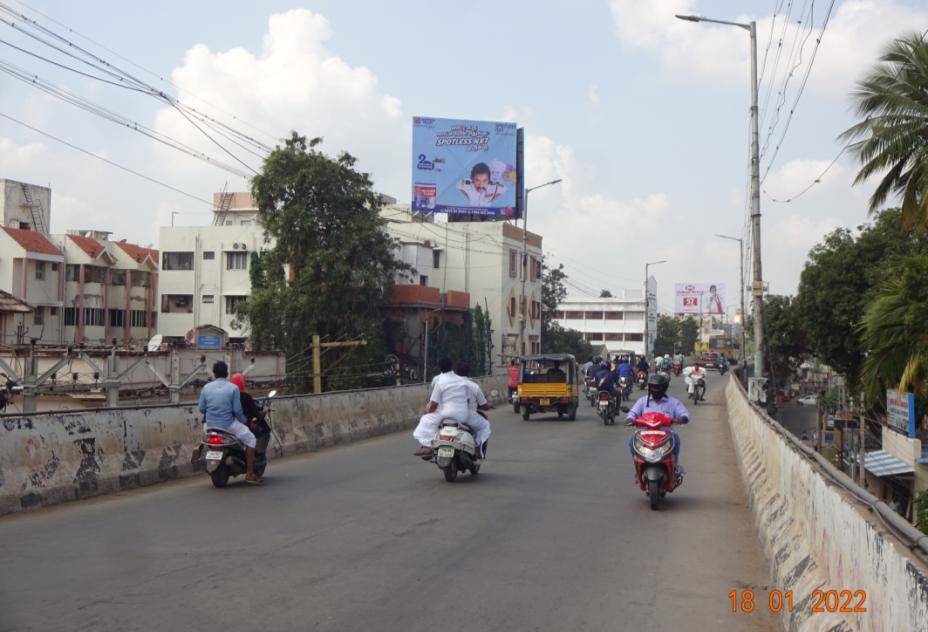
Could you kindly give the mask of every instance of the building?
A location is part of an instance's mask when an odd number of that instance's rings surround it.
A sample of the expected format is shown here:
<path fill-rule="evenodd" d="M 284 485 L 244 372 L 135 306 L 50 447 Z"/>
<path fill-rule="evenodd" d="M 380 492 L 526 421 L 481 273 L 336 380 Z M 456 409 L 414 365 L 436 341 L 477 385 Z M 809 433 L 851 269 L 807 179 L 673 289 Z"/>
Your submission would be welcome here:
<path fill-rule="evenodd" d="M 107 232 L 90 230 L 72 230 L 60 235 L 49 235 L 51 189 L 9 180 L 0 180 L 4 192 L 0 209 L 0 290 L 25 303 L 32 310 L 21 317 L 15 332 L 0 331 L 0 344 L 21 344 L 32 339 L 47 345 L 82 344 L 92 346 L 111 345 L 130 346 L 147 342 L 154 333 L 156 318 L 154 299 L 157 286 L 158 252 L 135 244 L 111 241 Z"/>
<path fill-rule="evenodd" d="M 634 289 L 623 290 L 622 296 L 609 298 L 587 297 L 569 297 L 559 305 L 556 314 L 556 321 L 562 328 L 580 331 L 593 346 L 604 345 L 610 353 L 629 351 L 642 356 L 645 352 L 645 302 L 642 290 Z M 656 322 L 657 316 L 656 301 L 652 300 L 649 305 L 650 311 L 648 334 L 650 341 L 649 349 L 653 348 L 653 343 L 656 336 Z M 657 288 L 656 281 L 653 276 L 649 280 L 649 290 L 652 297 L 656 296 Z"/>
<path fill-rule="evenodd" d="M 457 295 L 460 301 L 465 294 L 470 309 L 480 306 L 489 315 L 492 333 L 492 361 L 497 366 L 520 354 L 541 352 L 540 332 L 542 236 L 529 232 L 526 237 L 528 260 L 527 271 L 520 266 L 523 231 L 509 222 L 470 222 L 436 223 L 429 218 L 412 217 L 408 205 L 390 205 L 381 213 L 387 222 L 388 233 L 400 242 L 399 258 L 413 267 L 414 274 L 397 280 L 397 296 L 406 294 L 405 284 L 437 289 L 439 296 Z M 521 306 L 523 272 L 528 272 L 525 282 L 526 310 Z M 524 333 L 521 327 L 523 313 L 525 317 Z M 524 344 L 519 340 L 524 335 Z"/>
<path fill-rule="evenodd" d="M 161 227 L 158 244 L 162 254 L 159 281 L 160 294 L 159 301 L 160 309 L 158 331 L 166 340 L 181 343 L 198 327 L 212 325 L 228 332 L 231 342 L 242 342 L 248 333 L 235 322 L 234 308 L 250 294 L 250 254 L 267 248 L 264 231 L 258 222 L 258 210 L 250 194 L 242 192 L 214 194 L 214 212 L 212 225 L 189 227 Z"/>

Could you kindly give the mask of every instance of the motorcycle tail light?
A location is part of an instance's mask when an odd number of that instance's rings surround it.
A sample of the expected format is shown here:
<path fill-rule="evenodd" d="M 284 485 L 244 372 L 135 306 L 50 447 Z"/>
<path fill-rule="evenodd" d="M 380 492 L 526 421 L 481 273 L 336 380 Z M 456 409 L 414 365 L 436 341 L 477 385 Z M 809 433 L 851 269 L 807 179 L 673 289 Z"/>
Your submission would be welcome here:
<path fill-rule="evenodd" d="M 209 434 L 207 442 L 211 445 L 222 445 L 223 441 L 221 436 L 217 434 Z"/>
<path fill-rule="evenodd" d="M 600 393 L 599 396 L 599 400 L 602 401 L 608 401 L 610 398 L 608 394 L 606 393 Z"/>

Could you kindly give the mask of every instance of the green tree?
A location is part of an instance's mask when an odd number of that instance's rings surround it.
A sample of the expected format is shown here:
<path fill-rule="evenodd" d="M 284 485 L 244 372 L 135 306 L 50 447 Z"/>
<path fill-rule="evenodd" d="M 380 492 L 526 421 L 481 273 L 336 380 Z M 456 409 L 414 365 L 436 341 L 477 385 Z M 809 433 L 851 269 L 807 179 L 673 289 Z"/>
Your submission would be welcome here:
<path fill-rule="evenodd" d="M 330 388 L 364 384 L 364 374 L 375 373 L 385 358 L 384 323 L 381 308 L 392 290 L 395 277 L 409 268 L 394 257 L 396 242 L 387 236 L 379 211 L 383 204 L 381 196 L 374 192 L 369 175 L 355 170 L 356 159 L 346 153 L 330 159 L 317 148 L 322 139 L 309 140 L 295 133 L 270 153 L 252 182 L 252 192 L 268 241 L 273 243 L 251 270 L 252 289 L 250 297 L 236 312 L 237 318 L 250 328 L 252 345 L 257 349 L 278 349 L 287 353 L 289 378 L 294 388 L 308 389 L 312 381 L 310 344 L 313 333 L 330 340 L 365 338 L 367 346 L 325 354 L 326 380 Z"/>
<path fill-rule="evenodd" d="M 928 109 L 928 45 L 924 34 L 914 33 L 894 41 L 882 54 L 876 67 L 859 83 L 854 95 L 857 105 L 857 113 L 864 119 L 841 134 L 842 139 L 853 142 L 849 147 L 862 164 L 854 184 L 861 183 L 875 175 L 882 177 L 870 199 L 870 211 L 876 213 L 891 195 L 902 195 L 901 227 L 905 230 L 916 228 L 928 231 L 928 198 L 925 194 L 928 183 Z"/>
<path fill-rule="evenodd" d="M 555 322 L 556 313 L 559 305 L 567 296 L 566 280 L 567 276 L 563 269 L 563 265 L 559 264 L 556 268 L 543 266 L 542 277 L 541 320 L 541 349 L 543 353 L 571 353 L 581 362 L 587 361 L 592 355 L 592 347 L 583 337 L 582 333 L 572 329 L 565 329 Z"/>
<path fill-rule="evenodd" d="M 613 298 L 613 296 L 610 290 L 606 289 L 602 289 L 599 296 L 601 298 Z"/>
<path fill-rule="evenodd" d="M 593 346 L 585 340 L 582 333 L 573 329 L 562 328 L 557 323 L 553 323 L 546 336 L 542 338 L 542 353 L 568 353 L 574 355 L 580 364 L 589 360 L 593 354 Z"/>
<path fill-rule="evenodd" d="M 862 374 L 862 384 L 870 402 L 882 401 L 885 389 L 898 387 L 902 390 L 913 392 L 921 399 L 925 398 L 928 378 L 928 319 L 925 314 L 928 303 L 928 254 L 920 254 L 901 260 L 893 269 L 866 308 L 861 325 L 861 340 L 866 351 Z"/>
<path fill-rule="evenodd" d="M 664 315 L 659 315 L 657 321 L 656 330 L 656 334 L 653 351 L 655 355 L 674 354 L 680 345 L 681 322 L 672 317 Z"/>
<path fill-rule="evenodd" d="M 807 352 L 805 335 L 796 299 L 790 296 L 768 295 L 765 299 L 765 330 L 769 364 L 775 384 L 786 384 L 804 358 Z"/>
<path fill-rule="evenodd" d="M 699 336 L 699 324 L 696 319 L 690 316 L 683 320 L 680 325 L 680 349 L 682 354 L 691 354 L 694 350 L 696 342 Z"/>

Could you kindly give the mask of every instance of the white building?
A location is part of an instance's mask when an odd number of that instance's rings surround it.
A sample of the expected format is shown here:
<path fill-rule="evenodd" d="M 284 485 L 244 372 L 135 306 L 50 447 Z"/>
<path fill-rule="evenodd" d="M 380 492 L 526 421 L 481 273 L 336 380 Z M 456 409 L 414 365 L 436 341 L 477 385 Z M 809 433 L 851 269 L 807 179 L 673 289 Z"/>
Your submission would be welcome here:
<path fill-rule="evenodd" d="M 415 268 L 415 275 L 408 279 L 397 279 L 398 284 L 413 284 L 437 289 L 442 294 L 467 293 L 470 309 L 479 306 L 487 312 L 491 320 L 493 349 L 492 360 L 496 366 L 521 353 L 540 353 L 540 321 L 542 237 L 529 232 L 526 239 L 528 256 L 527 277 L 525 281 L 526 310 L 521 308 L 523 270 L 520 265 L 523 231 L 512 224 L 501 221 L 436 223 L 411 216 L 407 205 L 391 205 L 381 212 L 387 223 L 388 233 L 403 244 L 398 257 Z M 521 343 L 523 313 L 525 314 L 524 347 Z"/>
<path fill-rule="evenodd" d="M 250 294 L 250 254 L 267 248 L 263 228 L 258 224 L 256 206 L 249 193 L 214 193 L 214 217 L 212 225 L 191 227 L 162 227 L 159 236 L 161 260 L 158 332 L 170 341 L 182 342 L 193 329 L 205 325 L 213 325 L 228 332 L 233 342 L 241 342 L 248 333 L 234 325 L 234 307 Z"/>
<path fill-rule="evenodd" d="M 642 289 L 625 289 L 621 297 L 607 298 L 581 297 L 569 297 L 557 306 L 556 321 L 561 327 L 582 332 L 585 339 L 595 346 L 605 345 L 610 353 L 629 351 L 641 355 L 645 353 L 645 302 Z M 653 349 L 653 343 L 656 336 L 657 307 L 655 298 L 657 289 L 656 281 L 653 276 L 649 280 L 648 286 L 651 297 L 649 304 L 650 317 L 648 325 L 649 349 Z"/>

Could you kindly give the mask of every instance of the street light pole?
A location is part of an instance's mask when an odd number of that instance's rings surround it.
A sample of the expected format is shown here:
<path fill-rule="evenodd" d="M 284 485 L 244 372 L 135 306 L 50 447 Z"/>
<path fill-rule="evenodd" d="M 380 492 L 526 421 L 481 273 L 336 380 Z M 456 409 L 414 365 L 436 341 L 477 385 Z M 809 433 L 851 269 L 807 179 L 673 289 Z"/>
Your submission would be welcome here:
<path fill-rule="evenodd" d="M 757 62 L 757 47 L 756 22 L 742 23 L 717 20 L 691 15 L 676 15 L 678 19 L 694 22 L 706 22 L 734 26 L 747 30 L 750 34 L 751 74 L 751 108 L 750 112 L 751 128 L 751 194 L 752 256 L 753 277 L 752 288 L 755 344 L 754 365 L 754 377 L 764 376 L 766 367 L 764 361 L 765 339 L 763 294 L 764 286 L 762 272 L 761 247 L 761 222 L 760 199 L 758 107 Z M 742 309 L 742 318 L 746 317 Z"/>
<path fill-rule="evenodd" d="M 525 332 L 527 316 L 526 293 L 526 282 L 528 275 L 527 234 L 528 194 L 534 190 L 559 183 L 563 180 L 559 178 L 525 190 L 525 202 L 523 212 L 522 260 L 521 271 L 522 276 L 520 310 L 521 314 L 520 323 L 520 355 L 526 355 L 526 349 Z"/>
<path fill-rule="evenodd" d="M 741 309 L 741 338 L 740 361 L 742 367 L 744 366 L 745 356 L 745 341 L 746 337 L 745 330 L 745 311 L 744 292 L 745 288 L 744 281 L 744 263 L 743 240 L 744 239 L 720 234 L 714 236 L 725 239 L 739 242 L 739 268 L 740 278 L 739 293 Z"/>
<path fill-rule="evenodd" d="M 649 286 L 649 267 L 653 265 L 658 265 L 666 262 L 668 260 L 658 260 L 660 261 L 648 262 L 645 265 L 645 281 L 644 285 L 645 303 L 645 319 L 644 342 L 644 357 L 647 358 L 649 351 L 649 321 L 650 315 Z"/>

